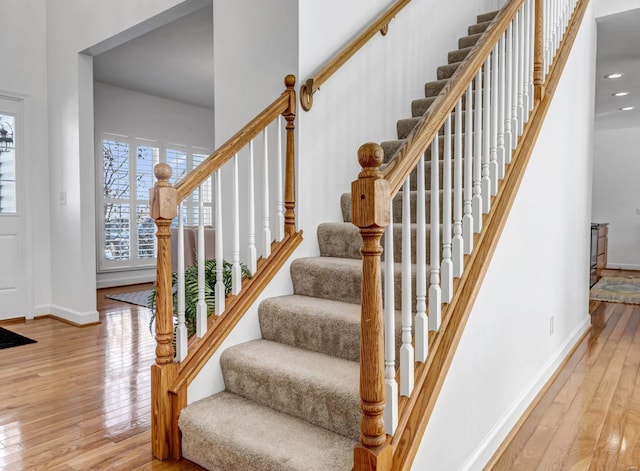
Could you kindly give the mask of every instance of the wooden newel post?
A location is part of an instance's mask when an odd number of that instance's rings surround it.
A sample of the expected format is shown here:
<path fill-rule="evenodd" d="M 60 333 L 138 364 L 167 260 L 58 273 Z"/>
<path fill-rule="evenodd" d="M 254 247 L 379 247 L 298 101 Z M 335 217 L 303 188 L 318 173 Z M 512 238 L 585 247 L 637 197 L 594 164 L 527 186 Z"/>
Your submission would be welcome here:
<path fill-rule="evenodd" d="M 169 165 L 162 163 L 155 166 L 154 173 L 158 181 L 150 191 L 150 212 L 157 226 L 157 273 L 155 326 L 156 350 L 156 360 L 151 370 L 152 418 L 152 455 L 159 459 L 167 459 L 170 455 L 171 419 L 171 403 L 168 390 L 177 373 L 177 365 L 174 361 L 173 342 L 173 315 L 172 282 L 170 250 L 170 227 L 172 220 L 177 214 L 177 195 L 169 180 L 172 173 Z"/>
<path fill-rule="evenodd" d="M 284 204 L 285 208 L 285 233 L 290 236 L 294 235 L 296 231 L 295 212 L 295 142 L 294 138 L 295 132 L 296 104 L 295 76 L 291 75 L 286 75 L 285 82 L 289 96 L 289 104 L 288 108 L 283 114 L 286 120 L 286 164 L 285 187 L 285 200 Z"/>
<path fill-rule="evenodd" d="M 354 449 L 354 470 L 386 470 L 391 468 L 392 460 L 392 450 L 385 433 L 383 414 L 385 404 L 383 311 L 382 294 L 381 261 L 382 248 L 380 241 L 384 231 L 390 220 L 390 188 L 379 169 L 383 161 L 383 150 L 378 144 L 368 143 L 361 146 L 358 152 L 358 159 L 362 169 L 357 180 L 352 183 L 353 224 L 359 227 L 363 242 L 361 252 L 363 256 L 360 359 L 360 391 L 362 412 L 360 442 Z"/>
<path fill-rule="evenodd" d="M 544 0 L 535 0 L 535 14 L 534 59 L 533 80 L 534 78 L 534 95 L 535 103 L 539 103 L 544 96 L 544 71 L 545 67 L 544 60 Z"/>

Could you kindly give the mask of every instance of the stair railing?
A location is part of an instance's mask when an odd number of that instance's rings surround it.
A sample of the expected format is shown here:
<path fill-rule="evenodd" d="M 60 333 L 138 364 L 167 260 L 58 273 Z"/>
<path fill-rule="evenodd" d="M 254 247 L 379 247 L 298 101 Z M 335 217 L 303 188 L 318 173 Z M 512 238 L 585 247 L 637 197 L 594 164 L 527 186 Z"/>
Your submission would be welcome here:
<path fill-rule="evenodd" d="M 170 181 L 173 169 L 166 163 L 157 164 L 154 170 L 157 181 L 150 193 L 151 214 L 157 225 L 157 274 L 155 304 L 156 359 L 152 369 L 152 451 L 155 458 L 180 457 L 180 433 L 176 422 L 181 409 L 186 407 L 188 386 L 253 302 L 301 241 L 302 233 L 297 231 L 295 216 L 295 164 L 294 137 L 296 109 L 295 77 L 290 75 L 285 78 L 286 90 L 242 129 L 173 186 Z M 197 276 L 197 281 L 185 279 L 185 220 L 197 223 L 197 264 L 186 271 Z M 205 234 L 214 235 L 215 258 L 205 261 Z M 171 244 L 177 244 L 177 272 L 174 283 L 170 256 Z M 242 158 L 246 164 L 247 171 L 241 183 L 239 167 Z M 222 193 L 224 172 L 226 182 L 230 181 L 231 191 Z M 248 190 L 247 198 L 240 200 L 240 185 Z M 177 226 L 176 240 L 171 241 L 171 224 Z M 241 263 L 241 244 L 246 248 L 245 263 Z M 241 216 L 247 227 L 245 234 L 240 232 Z M 229 214 L 232 224 L 225 224 L 224 214 Z M 225 254 L 231 254 L 231 262 L 224 261 Z M 190 293 L 190 304 L 185 301 L 185 293 Z M 179 170 L 183 168 L 178 161 L 174 166 Z M 285 124 L 283 148 L 283 119 Z"/>
<path fill-rule="evenodd" d="M 300 93 L 300 102 L 302 107 L 305 111 L 309 111 L 313 105 L 313 96 L 326 81 L 338 70 L 358 51 L 371 39 L 379 32 L 384 36 L 388 33 L 389 24 L 402 9 L 409 4 L 411 0 L 397 0 L 392 4 L 374 20 L 360 33 L 349 43 L 337 53 L 319 70 L 301 86 Z"/>
<path fill-rule="evenodd" d="M 360 382 L 362 416 L 360 441 L 354 451 L 355 469 L 408 469 L 417 448 L 483 276 L 519 184 L 549 102 L 589 0 L 509 0 L 387 165 L 383 166 L 384 152 L 378 144 L 366 143 L 357 152 L 362 171 L 352 185 L 353 223 L 359 227 L 363 241 Z M 401 270 L 395 274 L 393 205 L 394 197 L 401 194 L 402 219 L 395 229 L 402 232 Z M 396 310 L 401 311 L 402 342 L 397 363 L 394 331 Z M 384 267 L 381 263 L 383 234 L 385 238 Z M 393 290 L 400 284 L 402 292 L 400 299 Z M 427 191 L 430 195 L 430 208 L 425 207 Z M 551 76 L 553 90 L 545 90 Z M 425 178 L 427 165 L 431 171 L 429 180 Z M 416 243 L 414 261 L 411 244 Z M 415 284 L 411 272 L 415 263 Z"/>

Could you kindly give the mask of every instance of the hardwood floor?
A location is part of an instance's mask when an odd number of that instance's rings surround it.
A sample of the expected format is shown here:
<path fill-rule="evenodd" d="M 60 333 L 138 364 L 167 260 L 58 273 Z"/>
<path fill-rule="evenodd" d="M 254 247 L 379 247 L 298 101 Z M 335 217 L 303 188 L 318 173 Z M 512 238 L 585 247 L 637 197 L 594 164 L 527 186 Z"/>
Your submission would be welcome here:
<path fill-rule="evenodd" d="M 640 306 L 604 302 L 596 306 L 606 321 L 604 327 L 594 327 L 583 339 L 517 431 L 501 448 L 486 469 L 493 470 L 566 470 L 623 471 L 640 470 Z"/>
<path fill-rule="evenodd" d="M 2 394 L 0 398 L 0 470 L 148 470 L 202 470 L 199 466 L 185 460 L 161 462 L 153 459 L 150 450 L 150 366 L 154 360 L 155 343 L 149 329 L 150 312 L 144 308 L 103 298 L 106 293 L 142 290 L 149 286 L 139 285 L 131 287 L 99 290 L 97 296 L 101 324 L 80 328 L 50 318 L 2 323 L 5 328 L 34 339 L 38 343 L 0 350 L 0 380 Z"/>

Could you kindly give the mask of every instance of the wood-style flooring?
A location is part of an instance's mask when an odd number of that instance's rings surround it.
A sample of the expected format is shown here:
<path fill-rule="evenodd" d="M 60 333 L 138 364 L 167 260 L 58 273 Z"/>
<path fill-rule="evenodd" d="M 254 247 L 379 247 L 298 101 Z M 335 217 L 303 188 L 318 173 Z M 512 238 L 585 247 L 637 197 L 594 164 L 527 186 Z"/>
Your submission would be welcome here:
<path fill-rule="evenodd" d="M 592 328 L 575 349 L 553 381 L 549 383 L 519 429 L 513 431 L 486 469 L 491 470 L 554 470 L 637 471 L 640 467 L 640 306 L 604 302 L 591 304 L 605 326 Z"/>
<path fill-rule="evenodd" d="M 7 328 L 36 340 L 35 344 L 0 350 L 0 470 L 44 470 L 63 471 L 86 470 L 197 470 L 203 469 L 186 460 L 160 462 L 153 459 L 150 452 L 149 372 L 154 356 L 155 343 L 149 331 L 149 311 L 144 308 L 105 299 L 104 294 L 128 290 L 116 288 L 97 291 L 101 325 L 79 328 L 51 318 L 1 323 Z M 640 465 L 640 306 L 601 303 L 592 306 L 600 311 L 605 326 L 591 329 L 541 396 L 529 415 L 496 455 L 487 470 L 556 470 L 639 471 Z M 132 291 L 146 288 L 139 285 L 127 288 Z"/>
<path fill-rule="evenodd" d="M 67 471 L 81 470 L 202 470 L 199 466 L 185 460 L 161 462 L 153 459 L 150 450 L 150 366 L 154 360 L 155 342 L 149 330 L 150 312 L 145 308 L 106 299 L 105 294 L 143 289 L 149 286 L 140 285 L 131 287 L 99 290 L 97 296 L 101 324 L 80 328 L 49 318 L 4 322 L 2 326 L 38 341 L 33 344 L 0 350 L 0 470 L 14 471 L 25 470 Z"/>

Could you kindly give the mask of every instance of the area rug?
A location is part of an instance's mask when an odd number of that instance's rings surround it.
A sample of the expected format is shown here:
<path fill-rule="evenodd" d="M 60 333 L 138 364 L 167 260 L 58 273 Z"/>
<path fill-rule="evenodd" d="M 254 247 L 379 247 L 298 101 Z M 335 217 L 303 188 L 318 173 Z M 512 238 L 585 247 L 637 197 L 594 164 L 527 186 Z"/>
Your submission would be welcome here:
<path fill-rule="evenodd" d="M 116 293 L 104 296 L 107 298 L 132 304 L 147 307 L 148 305 L 147 301 L 150 294 L 151 294 L 152 290 L 148 289 L 146 290 L 137 291 L 122 293 Z"/>
<path fill-rule="evenodd" d="M 6 329 L 0 327 L 0 349 L 4 349 L 23 345 L 27 344 L 36 343 L 36 340 L 31 339 Z"/>
<path fill-rule="evenodd" d="M 640 304 L 640 279 L 636 278 L 622 277 L 610 277 L 604 276 L 590 289 L 590 299 L 595 300 L 633 304 Z"/>

